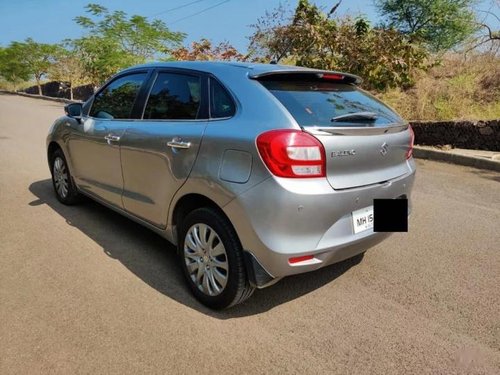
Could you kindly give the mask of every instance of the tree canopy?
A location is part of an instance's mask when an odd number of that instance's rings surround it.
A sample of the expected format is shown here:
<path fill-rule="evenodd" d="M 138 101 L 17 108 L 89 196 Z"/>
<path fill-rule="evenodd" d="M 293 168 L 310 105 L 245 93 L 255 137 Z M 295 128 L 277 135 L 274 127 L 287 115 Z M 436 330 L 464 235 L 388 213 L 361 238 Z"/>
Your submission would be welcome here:
<path fill-rule="evenodd" d="M 148 21 L 146 17 L 135 15 L 129 16 L 123 11 L 110 12 L 107 8 L 97 4 L 88 4 L 86 9 L 90 16 L 81 16 L 74 18 L 78 24 L 89 32 L 81 38 L 69 41 L 81 61 L 90 81 L 97 86 L 110 76 L 123 68 L 144 62 L 150 59 L 167 56 L 172 48 L 179 47 L 185 35 L 181 33 L 172 31 L 160 20 Z"/>
<path fill-rule="evenodd" d="M 87 83 L 88 81 L 81 61 L 74 51 L 61 47 L 56 56 L 57 61 L 49 69 L 48 74 L 52 80 L 63 82 L 69 85 L 70 99 L 73 100 L 73 89 L 79 85 Z"/>
<path fill-rule="evenodd" d="M 163 21 L 159 20 L 148 21 L 146 17 L 135 15 L 128 17 L 126 13 L 122 11 L 117 11 L 111 12 L 106 8 L 97 4 L 89 4 L 85 7 L 90 16 L 80 16 L 75 18 L 75 21 L 87 31 L 93 37 L 101 38 L 114 44 L 117 49 L 141 60 L 150 59 L 156 57 L 160 54 L 167 54 L 172 47 L 178 47 L 185 37 L 185 33 L 174 32 L 169 29 Z"/>
<path fill-rule="evenodd" d="M 30 73 L 29 68 L 23 60 L 23 52 L 18 44 L 11 43 L 8 47 L 4 48 L 0 48 L 0 77 L 4 80 L 12 84 L 15 89 L 20 82 L 28 80 L 30 77 Z"/>
<path fill-rule="evenodd" d="M 422 41 L 428 45 L 432 51 L 438 51 L 447 50 L 463 42 L 477 30 L 477 26 L 475 20 L 475 15 L 471 8 L 476 0 L 375 0 L 375 4 L 379 12 L 387 26 L 392 27 L 415 40 L 416 39 Z"/>
<path fill-rule="evenodd" d="M 236 50 L 237 49 L 227 42 L 222 42 L 215 46 L 213 46 L 211 41 L 203 38 L 199 41 L 192 42 L 190 48 L 186 47 L 181 47 L 171 51 L 171 57 L 176 60 L 193 61 L 195 60 L 210 61 L 214 60 L 227 61 L 231 60 L 240 61 L 246 60 L 247 56 L 243 55 Z"/>
<path fill-rule="evenodd" d="M 46 75 L 51 66 L 55 61 L 57 52 L 59 48 L 57 45 L 38 43 L 29 38 L 22 42 L 13 41 L 7 48 L 4 48 L 0 57 L 0 74 L 8 81 L 14 83 L 33 77 L 37 83 L 39 94 L 42 95 L 41 82 L 42 78 Z"/>
<path fill-rule="evenodd" d="M 286 4 L 266 13 L 254 25 L 247 54 L 242 54 L 228 42 L 214 44 L 204 37 L 184 47 L 185 33 L 172 31 L 163 21 L 138 15 L 128 15 L 122 11 L 111 11 L 101 5 L 92 3 L 85 6 L 85 14 L 74 19 L 83 28 L 84 36 L 66 40 L 61 44 L 53 45 L 38 43 L 31 39 L 20 42 L 13 42 L 8 46 L 0 49 L 0 78 L 15 85 L 30 79 L 35 79 L 41 93 L 41 81 L 47 77 L 68 83 L 70 88 L 83 83 L 91 83 L 95 88 L 121 69 L 151 60 L 227 60 L 268 62 L 272 60 L 309 67 L 350 72 L 362 76 L 364 88 L 381 91 L 394 87 L 405 89 L 412 86 L 419 71 L 431 66 L 436 54 L 460 46 L 468 37 L 469 51 L 490 42 L 491 48 L 500 48 L 498 31 L 483 21 L 478 21 L 471 7 L 475 0 L 373 0 L 381 16 L 381 23 L 373 26 L 365 16 L 337 16 L 336 11 L 342 0 L 338 1 L 328 12 L 314 4 L 313 0 L 298 0 L 296 8 L 291 9 Z M 480 27 L 484 32 L 469 38 Z"/>
<path fill-rule="evenodd" d="M 300 0 L 294 14 L 285 15 L 281 8 L 267 14 L 254 25 L 254 33 L 251 38 L 251 49 L 263 60 L 282 60 L 299 65 L 316 68 L 347 71 L 361 76 L 365 81 L 365 88 L 382 90 L 388 87 L 411 85 L 414 69 L 425 66 L 428 53 L 419 43 L 414 43 L 404 34 L 394 29 L 373 28 L 365 17 L 352 18 L 348 17 L 330 19 L 329 15 L 307 0 Z"/>

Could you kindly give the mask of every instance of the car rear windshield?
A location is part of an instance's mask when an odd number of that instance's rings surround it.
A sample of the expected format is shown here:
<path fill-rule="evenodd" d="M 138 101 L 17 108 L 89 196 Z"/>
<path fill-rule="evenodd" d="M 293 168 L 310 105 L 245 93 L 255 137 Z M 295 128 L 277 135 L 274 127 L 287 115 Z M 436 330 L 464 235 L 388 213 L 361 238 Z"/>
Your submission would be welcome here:
<path fill-rule="evenodd" d="M 403 121 L 395 112 L 371 95 L 350 84 L 328 82 L 316 80 L 304 81 L 263 80 L 261 82 L 288 110 L 300 126 L 337 126 L 341 127 L 352 126 L 382 126 Z M 368 112 L 376 114 L 376 120 L 363 120 L 353 121 L 348 118 L 338 121 L 332 121 L 334 117 L 361 112 Z"/>

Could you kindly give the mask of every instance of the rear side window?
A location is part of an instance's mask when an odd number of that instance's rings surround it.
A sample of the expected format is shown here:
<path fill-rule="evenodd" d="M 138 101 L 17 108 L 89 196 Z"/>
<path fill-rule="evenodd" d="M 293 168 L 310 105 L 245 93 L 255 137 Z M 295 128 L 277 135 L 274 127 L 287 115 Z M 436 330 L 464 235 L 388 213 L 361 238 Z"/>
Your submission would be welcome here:
<path fill-rule="evenodd" d="M 98 118 L 113 119 L 126 119 L 131 118 L 132 111 L 140 88 L 145 80 L 147 73 L 139 73 L 135 74 L 132 74 L 116 79 L 95 96 L 90 113 L 90 116 Z"/>
<path fill-rule="evenodd" d="M 354 85 L 324 81 L 276 81 L 260 81 L 287 109 L 300 126 L 350 126 L 349 121 L 341 122 L 331 122 L 332 118 L 350 113 L 367 112 L 377 113 L 377 119 L 372 122 L 363 124 L 364 126 L 383 125 L 396 122 L 402 122 L 401 118 L 388 107 L 371 95 L 360 90 Z M 358 122 L 355 126 L 359 126 Z"/>
<path fill-rule="evenodd" d="M 219 82 L 212 78 L 210 80 L 210 94 L 211 98 L 210 105 L 210 112 L 211 118 L 223 118 L 232 117 L 235 112 L 235 106 L 233 101 L 231 97 L 227 91 Z"/>
<path fill-rule="evenodd" d="M 201 81 L 200 77 L 191 75 L 171 73 L 159 73 L 155 81 L 148 99 L 144 114 L 144 119 L 187 120 L 192 120 L 197 119 L 200 108 L 201 90 Z"/>

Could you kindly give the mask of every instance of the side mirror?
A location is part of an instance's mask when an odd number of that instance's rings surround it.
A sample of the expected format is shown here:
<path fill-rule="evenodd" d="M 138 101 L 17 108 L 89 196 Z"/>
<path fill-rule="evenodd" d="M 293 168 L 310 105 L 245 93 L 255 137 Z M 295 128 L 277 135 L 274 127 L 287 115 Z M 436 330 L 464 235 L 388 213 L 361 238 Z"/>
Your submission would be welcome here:
<path fill-rule="evenodd" d="M 83 112 L 82 105 L 82 103 L 72 103 L 65 106 L 64 109 L 67 116 L 74 118 L 78 120 L 81 120 Z"/>

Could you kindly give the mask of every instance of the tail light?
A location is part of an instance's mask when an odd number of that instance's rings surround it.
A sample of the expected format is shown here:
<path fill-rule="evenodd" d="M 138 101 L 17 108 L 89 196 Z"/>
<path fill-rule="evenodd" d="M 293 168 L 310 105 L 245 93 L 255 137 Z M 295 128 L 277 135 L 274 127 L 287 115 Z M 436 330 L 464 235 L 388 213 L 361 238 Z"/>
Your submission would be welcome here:
<path fill-rule="evenodd" d="M 326 160 L 324 148 L 320 141 L 310 134 L 297 130 L 288 130 L 273 130 L 260 134 L 257 138 L 257 147 L 262 158 L 267 167 L 275 176 L 293 178 L 326 177 Z"/>
<path fill-rule="evenodd" d="M 410 143 L 409 148 L 406 153 L 406 159 L 410 159 L 412 157 L 413 153 L 414 143 L 415 137 L 414 132 L 410 124 L 408 128 L 410 132 Z"/>

